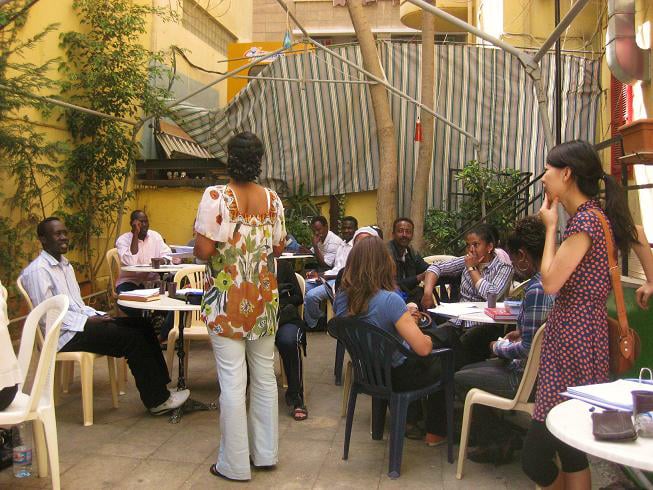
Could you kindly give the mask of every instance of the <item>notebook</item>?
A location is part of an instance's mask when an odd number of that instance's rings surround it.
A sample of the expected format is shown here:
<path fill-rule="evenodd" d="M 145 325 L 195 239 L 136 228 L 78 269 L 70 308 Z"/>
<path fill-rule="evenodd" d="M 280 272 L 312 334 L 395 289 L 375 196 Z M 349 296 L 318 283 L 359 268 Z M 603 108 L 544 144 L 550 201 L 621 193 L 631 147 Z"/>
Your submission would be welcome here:
<path fill-rule="evenodd" d="M 563 396 L 575 398 L 600 407 L 611 409 L 632 411 L 633 407 L 632 391 L 640 390 L 653 392 L 653 384 L 639 382 L 635 380 L 629 380 L 621 379 L 614 382 L 572 387 L 568 387 L 566 392 L 562 393 Z"/>
<path fill-rule="evenodd" d="M 160 299 L 160 295 L 158 287 L 153 289 L 138 289 L 121 293 L 119 294 L 118 299 L 129 301 L 139 301 L 143 302 L 152 301 Z"/>

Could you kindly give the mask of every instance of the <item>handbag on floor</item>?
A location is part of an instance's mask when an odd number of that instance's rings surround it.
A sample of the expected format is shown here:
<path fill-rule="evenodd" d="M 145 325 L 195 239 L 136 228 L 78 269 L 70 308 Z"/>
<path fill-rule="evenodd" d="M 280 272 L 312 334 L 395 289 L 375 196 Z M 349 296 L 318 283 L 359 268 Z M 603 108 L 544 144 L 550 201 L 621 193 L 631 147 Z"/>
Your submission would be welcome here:
<path fill-rule="evenodd" d="M 618 375 L 632 369 L 641 349 L 639 336 L 636 331 L 629 327 L 626 311 L 620 274 L 617 261 L 617 254 L 613 244 L 612 232 L 604 216 L 597 210 L 591 210 L 599 218 L 605 234 L 610 274 L 617 312 L 617 320 L 608 316 L 609 344 L 609 354 L 610 370 L 613 374 Z"/>

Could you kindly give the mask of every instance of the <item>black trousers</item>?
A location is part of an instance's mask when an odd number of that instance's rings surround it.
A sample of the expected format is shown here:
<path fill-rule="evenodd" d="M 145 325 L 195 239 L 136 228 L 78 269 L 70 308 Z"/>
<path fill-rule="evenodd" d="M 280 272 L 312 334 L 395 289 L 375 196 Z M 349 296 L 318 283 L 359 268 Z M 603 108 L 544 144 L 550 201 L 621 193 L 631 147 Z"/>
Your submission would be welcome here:
<path fill-rule="evenodd" d="M 14 399 L 17 392 L 18 385 L 9 386 L 4 388 L 0 390 L 0 411 L 5 410 L 11 403 Z"/>
<path fill-rule="evenodd" d="M 532 420 L 524 444 L 522 452 L 522 469 L 530 479 L 542 487 L 550 486 L 556 479 L 559 471 L 554 461 L 554 456 L 558 454 L 563 472 L 574 473 L 588 468 L 588 460 L 584 453 L 562 442 L 549 432 L 544 422 Z"/>
<path fill-rule="evenodd" d="M 442 370 L 439 359 L 420 359 L 418 360 L 407 360 L 402 365 L 392 368 L 392 382 L 393 388 L 397 391 L 407 391 L 419 389 L 435 383 L 440 379 Z M 427 396 L 426 403 L 425 423 L 427 432 L 442 436 L 446 436 L 446 408 L 444 392 L 442 390 Z"/>
<path fill-rule="evenodd" d="M 426 332 L 433 338 L 434 348 L 439 347 L 448 347 L 454 349 L 455 367 L 456 371 L 469 364 L 480 362 L 486 360 L 491 354 L 489 347 L 489 343 L 504 334 L 504 326 L 500 324 L 488 324 L 480 325 L 466 329 L 461 326 L 458 326 L 449 321 L 447 321 L 436 327 L 430 327 Z"/>
<path fill-rule="evenodd" d="M 291 405 L 303 404 L 304 397 L 303 388 L 303 378 L 302 374 L 303 368 L 302 349 L 305 344 L 305 334 L 303 330 L 293 323 L 287 323 L 279 325 L 275 339 L 275 343 L 281 357 L 286 375 L 288 384 L 286 395 L 286 402 Z"/>
<path fill-rule="evenodd" d="M 167 400 L 170 395 L 166 385 L 170 382 L 167 367 L 158 341 L 151 325 L 145 318 L 115 318 L 108 322 L 86 324 L 83 332 L 76 333 L 72 339 L 62 348 L 60 352 L 81 351 L 117 357 L 126 357 L 142 401 L 147 408 L 153 408 Z"/>

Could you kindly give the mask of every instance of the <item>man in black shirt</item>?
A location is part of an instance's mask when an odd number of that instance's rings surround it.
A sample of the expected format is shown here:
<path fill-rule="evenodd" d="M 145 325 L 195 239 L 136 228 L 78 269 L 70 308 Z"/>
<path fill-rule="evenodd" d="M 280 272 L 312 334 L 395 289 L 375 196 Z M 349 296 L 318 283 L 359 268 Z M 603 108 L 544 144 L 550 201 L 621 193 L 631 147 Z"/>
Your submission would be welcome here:
<path fill-rule="evenodd" d="M 429 266 L 418 253 L 410 247 L 414 231 L 414 223 L 410 218 L 404 217 L 400 217 L 395 220 L 393 224 L 392 240 L 388 242 L 389 251 L 395 262 L 397 271 L 397 284 L 401 290 L 406 296 L 406 302 L 414 302 L 419 303 L 423 294 L 423 290 L 419 285 L 424 278 L 425 272 Z"/>

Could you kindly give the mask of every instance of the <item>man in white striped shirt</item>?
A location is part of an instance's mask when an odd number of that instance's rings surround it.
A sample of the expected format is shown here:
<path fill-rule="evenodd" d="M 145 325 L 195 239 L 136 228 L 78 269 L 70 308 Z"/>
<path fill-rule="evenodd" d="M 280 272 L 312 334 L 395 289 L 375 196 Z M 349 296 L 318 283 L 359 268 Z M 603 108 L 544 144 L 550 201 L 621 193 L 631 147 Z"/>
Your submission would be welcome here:
<path fill-rule="evenodd" d="M 188 390 L 170 392 L 166 386 L 170 381 L 167 368 L 152 326 L 144 318 L 114 318 L 84 304 L 72 265 L 63 255 L 68 251 L 68 232 L 63 222 L 54 216 L 41 221 L 37 228 L 38 237 L 43 247 L 41 254 L 24 269 L 21 275 L 21 281 L 34 306 L 55 295 L 64 294 L 69 297 L 70 305 L 62 323 L 58 351 L 82 351 L 117 357 L 126 357 L 144 405 L 155 415 L 164 413 L 182 405 L 190 395 Z"/>

